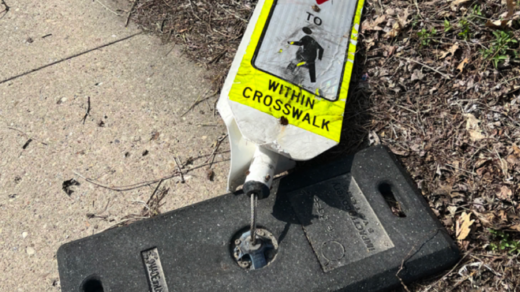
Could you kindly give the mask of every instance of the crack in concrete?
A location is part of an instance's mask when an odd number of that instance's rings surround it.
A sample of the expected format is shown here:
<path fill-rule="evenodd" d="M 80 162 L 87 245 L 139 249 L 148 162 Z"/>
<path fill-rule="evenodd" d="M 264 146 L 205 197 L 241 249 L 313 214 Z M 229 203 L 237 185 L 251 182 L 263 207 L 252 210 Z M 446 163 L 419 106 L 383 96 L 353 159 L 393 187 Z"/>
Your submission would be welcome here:
<path fill-rule="evenodd" d="M 138 33 L 133 34 L 123 38 L 110 42 L 94 48 L 75 54 L 70 56 L 39 67 L 25 72 L 8 78 L 0 81 L 0 84 L 2 84 L 13 80 L 24 76 L 52 66 L 68 60 L 72 59 L 102 48 L 127 40 L 136 36 L 142 34 L 142 32 L 138 32 Z"/>

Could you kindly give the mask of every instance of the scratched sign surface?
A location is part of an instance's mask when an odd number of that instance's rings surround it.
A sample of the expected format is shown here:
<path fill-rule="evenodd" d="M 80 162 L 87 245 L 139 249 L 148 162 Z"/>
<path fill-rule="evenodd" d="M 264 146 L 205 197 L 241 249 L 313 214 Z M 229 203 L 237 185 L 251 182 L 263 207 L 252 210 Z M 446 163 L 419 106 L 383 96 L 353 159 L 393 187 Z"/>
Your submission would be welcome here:
<path fill-rule="evenodd" d="M 277 119 L 284 118 L 291 125 L 336 142 L 340 140 L 343 116 L 354 60 L 358 36 L 358 31 L 364 0 L 330 0 L 326 1 L 312 0 L 264 0 L 258 19 L 250 38 L 244 40 L 249 44 L 241 59 L 239 67 L 229 92 L 229 100 L 265 113 Z M 235 113 L 241 129 L 241 116 L 236 112 L 244 112 L 244 108 L 237 108 Z M 255 141 L 260 139 L 251 138 Z"/>
<path fill-rule="evenodd" d="M 299 193 L 292 196 L 291 201 L 293 208 L 304 227 L 308 239 L 324 271 L 326 272 L 371 256 L 394 247 L 393 243 L 355 181 L 349 173 L 308 187 L 297 191 Z"/>

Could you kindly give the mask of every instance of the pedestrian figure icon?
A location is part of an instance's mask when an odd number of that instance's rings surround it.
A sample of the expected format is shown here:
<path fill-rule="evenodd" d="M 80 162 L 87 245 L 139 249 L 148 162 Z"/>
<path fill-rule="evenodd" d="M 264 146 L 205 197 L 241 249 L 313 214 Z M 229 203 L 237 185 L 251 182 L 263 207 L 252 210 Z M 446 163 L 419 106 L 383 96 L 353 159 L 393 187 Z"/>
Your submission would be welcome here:
<path fill-rule="evenodd" d="M 316 58 L 322 61 L 324 50 L 320 44 L 312 37 L 310 35 L 312 34 L 312 30 L 306 26 L 302 30 L 306 35 L 298 41 L 291 41 L 287 42 L 291 45 L 300 46 L 300 47 L 296 53 L 296 57 L 295 61 L 291 62 L 288 67 L 288 71 L 294 72 L 300 67 L 307 68 L 309 72 L 311 84 L 316 82 Z"/>
<path fill-rule="evenodd" d="M 350 46 L 355 47 L 356 41 L 350 43 L 349 35 L 353 32 L 357 34 L 357 29 L 350 18 L 345 16 L 355 11 L 358 4 L 358 0 L 347 1 L 319 0 L 275 0 L 270 8 L 269 17 L 265 21 L 256 46 L 250 46 L 252 53 L 251 64 L 254 69 L 289 83 L 305 91 L 307 95 L 313 95 L 331 101 L 336 101 L 342 93 L 342 87 L 347 85 L 350 79 L 349 67 L 353 65 L 353 54 L 348 53 Z M 319 13 L 308 9 L 314 5 L 319 5 Z"/>

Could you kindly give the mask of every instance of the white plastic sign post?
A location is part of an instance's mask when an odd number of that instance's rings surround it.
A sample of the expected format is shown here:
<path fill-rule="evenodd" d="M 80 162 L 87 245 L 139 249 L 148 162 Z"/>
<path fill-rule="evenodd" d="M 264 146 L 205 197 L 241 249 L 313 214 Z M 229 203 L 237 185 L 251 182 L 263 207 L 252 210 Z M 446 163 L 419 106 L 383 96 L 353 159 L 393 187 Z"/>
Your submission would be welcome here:
<path fill-rule="evenodd" d="M 243 182 L 257 146 L 280 154 L 285 158 L 280 158 L 275 173 L 291 167 L 291 160 L 308 160 L 338 144 L 340 139 L 344 112 L 355 54 L 359 26 L 364 0 L 260 0 L 251 19 L 223 88 L 218 105 L 218 109 L 227 125 L 232 148 L 232 161 L 228 187 L 232 190 Z"/>

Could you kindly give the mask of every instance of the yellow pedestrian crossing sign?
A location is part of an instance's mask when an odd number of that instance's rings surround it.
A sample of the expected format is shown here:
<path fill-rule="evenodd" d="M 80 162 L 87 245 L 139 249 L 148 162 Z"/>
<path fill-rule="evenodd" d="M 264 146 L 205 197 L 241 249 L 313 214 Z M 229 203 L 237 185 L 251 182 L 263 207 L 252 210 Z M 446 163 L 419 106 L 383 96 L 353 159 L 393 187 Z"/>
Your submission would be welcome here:
<path fill-rule="evenodd" d="M 264 145 L 292 159 L 301 160 L 310 159 L 338 143 L 340 138 L 345 107 L 357 43 L 359 26 L 364 0 L 265 0 L 259 2 L 251 20 L 225 84 L 221 98 L 228 98 L 229 106 L 240 130 L 245 138 L 259 145 Z"/>

